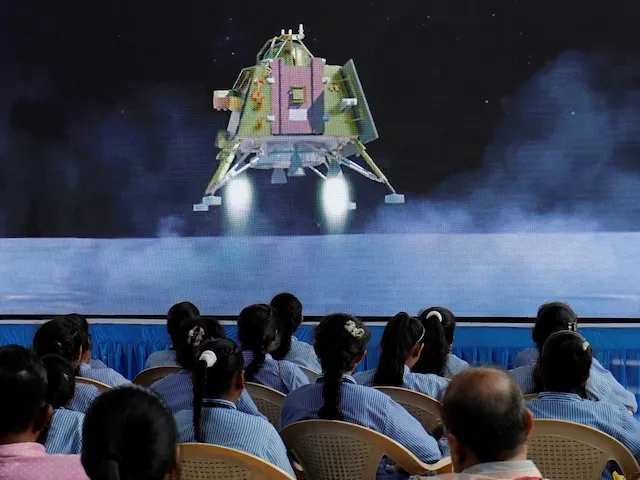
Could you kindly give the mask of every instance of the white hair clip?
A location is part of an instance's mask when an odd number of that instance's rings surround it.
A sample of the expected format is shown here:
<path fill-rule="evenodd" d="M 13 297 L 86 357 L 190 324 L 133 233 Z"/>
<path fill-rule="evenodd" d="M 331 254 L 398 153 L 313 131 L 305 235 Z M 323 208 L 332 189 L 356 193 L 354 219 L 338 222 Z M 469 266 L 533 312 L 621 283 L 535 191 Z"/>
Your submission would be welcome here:
<path fill-rule="evenodd" d="M 428 319 L 432 317 L 436 317 L 439 321 L 441 323 L 443 322 L 443 318 L 441 313 L 435 310 L 432 310 L 426 315 L 426 319 Z"/>
<path fill-rule="evenodd" d="M 205 361 L 208 369 L 214 366 L 217 361 L 217 357 L 215 353 L 214 352 L 210 350 L 205 350 L 207 351 L 202 352 L 199 358 L 199 361 Z"/>
<path fill-rule="evenodd" d="M 360 328 L 357 327 L 354 321 L 350 320 L 345 323 L 344 327 L 346 331 L 350 333 L 353 337 L 359 339 L 363 337 L 365 332 L 364 329 Z"/>
<path fill-rule="evenodd" d="M 205 332 L 204 328 L 199 326 L 195 326 L 189 331 L 187 343 L 190 345 L 197 346 L 201 343 Z"/>
<path fill-rule="evenodd" d="M 582 347 L 584 351 L 587 351 L 588 347 L 589 349 L 590 344 L 586 341 L 585 340 L 582 344 Z"/>

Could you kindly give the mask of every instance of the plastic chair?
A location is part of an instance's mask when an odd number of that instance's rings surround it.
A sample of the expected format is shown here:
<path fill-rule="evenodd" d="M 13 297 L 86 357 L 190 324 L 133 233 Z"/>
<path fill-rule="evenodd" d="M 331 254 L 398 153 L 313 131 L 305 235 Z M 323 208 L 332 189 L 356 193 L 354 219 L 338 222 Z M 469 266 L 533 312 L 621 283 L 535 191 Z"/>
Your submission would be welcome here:
<path fill-rule="evenodd" d="M 270 423 L 278 430 L 280 429 L 280 419 L 282 406 L 285 398 L 284 394 L 272 388 L 253 382 L 246 382 L 245 388 L 255 403 L 259 411 L 266 416 Z"/>
<path fill-rule="evenodd" d="M 347 422 L 323 420 L 307 420 L 294 423 L 282 429 L 281 435 L 287 447 L 295 456 L 297 462 L 301 464 L 307 480 L 348 480 L 361 479 L 372 480 L 376 478 L 376 471 L 382 457 L 387 456 L 400 468 L 412 475 L 423 475 L 432 472 L 444 473 L 452 471 L 451 458 L 447 457 L 434 464 L 429 465 L 422 462 L 406 448 L 397 442 L 373 430 Z"/>
<path fill-rule="evenodd" d="M 236 480 L 240 479 L 261 480 L 292 480 L 291 476 L 279 468 L 257 457 L 241 451 L 221 446 L 198 443 L 186 443 L 179 446 L 179 457 L 180 480 Z"/>
<path fill-rule="evenodd" d="M 306 367 L 298 365 L 298 366 L 308 378 L 310 383 L 313 384 L 317 383 L 317 379 L 319 378 L 320 374 Z"/>
<path fill-rule="evenodd" d="M 581 424 L 560 420 L 540 419 L 534 421 L 534 429 L 528 441 L 528 456 L 537 466 L 545 478 L 550 478 L 554 480 L 600 480 L 602 472 L 609 461 L 615 461 L 620 467 L 626 479 L 634 478 L 640 470 L 640 466 L 631 453 L 622 443 L 605 433 Z"/>
<path fill-rule="evenodd" d="M 110 389 L 111 387 L 108 385 L 98 381 L 84 377 L 77 376 L 75 379 L 76 384 L 77 383 L 82 383 L 90 385 L 92 385 L 98 388 L 99 392 L 101 393 Z"/>
<path fill-rule="evenodd" d="M 159 366 L 146 369 L 141 372 L 134 378 L 133 383 L 136 384 L 147 387 L 150 387 L 154 383 L 159 380 L 171 374 L 178 373 L 182 368 L 178 366 Z"/>
<path fill-rule="evenodd" d="M 440 415 L 440 402 L 424 394 L 408 389 L 397 387 L 374 387 L 378 390 L 388 395 L 395 401 L 400 404 L 414 417 L 419 421 L 429 433 L 442 423 Z"/>
<path fill-rule="evenodd" d="M 530 400 L 535 399 L 538 397 L 538 393 L 530 393 L 532 394 L 527 394 L 523 395 L 524 400 L 526 401 Z"/>

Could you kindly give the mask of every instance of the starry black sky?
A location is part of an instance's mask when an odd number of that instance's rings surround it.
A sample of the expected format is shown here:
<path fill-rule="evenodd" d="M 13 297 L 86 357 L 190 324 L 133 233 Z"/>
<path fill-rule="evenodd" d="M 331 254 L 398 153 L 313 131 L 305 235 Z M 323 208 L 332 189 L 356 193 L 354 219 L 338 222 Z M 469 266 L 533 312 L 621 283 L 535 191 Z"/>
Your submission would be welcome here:
<path fill-rule="evenodd" d="M 213 135 L 227 120 L 209 109 L 212 89 L 230 88 L 241 68 L 253 64 L 258 48 L 281 29 L 305 25 L 309 50 L 336 65 L 354 58 L 381 136 L 369 149 L 398 189 L 409 195 L 426 197 L 447 178 L 479 168 L 498 125 L 505 121 L 504 99 L 518 92 L 536 73 L 564 51 L 593 52 L 607 50 L 628 59 L 638 54 L 640 5 L 637 1 L 592 2 L 537 0 L 421 0 L 350 0 L 315 2 L 255 1 L 204 2 L 200 0 L 110 0 L 106 2 L 23 0 L 0 0 L 0 126 L 0 154 L 4 157 L 0 171 L 2 236 L 153 236 L 162 220 L 171 217 L 186 234 L 218 233 L 222 227 L 212 219 L 194 221 L 185 216 L 206 183 L 212 167 Z M 123 135 L 119 121 L 126 121 L 134 135 L 149 137 L 144 151 L 114 152 L 105 136 L 116 130 Z M 176 160 L 163 144 L 187 141 L 186 137 L 199 138 L 192 158 Z M 295 228 L 282 219 L 281 226 L 293 233 L 315 233 L 316 219 Z M 144 183 L 144 177 L 155 183 L 155 188 Z M 172 130 L 168 117 L 179 126 Z M 280 217 L 292 216 L 293 208 Z"/>

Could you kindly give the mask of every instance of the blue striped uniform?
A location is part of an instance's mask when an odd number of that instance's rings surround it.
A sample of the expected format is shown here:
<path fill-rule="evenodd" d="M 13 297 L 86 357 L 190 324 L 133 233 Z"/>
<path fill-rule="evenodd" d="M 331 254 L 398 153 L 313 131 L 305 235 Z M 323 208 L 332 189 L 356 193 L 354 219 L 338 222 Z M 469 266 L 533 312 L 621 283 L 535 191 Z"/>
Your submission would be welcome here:
<path fill-rule="evenodd" d="M 176 354 L 175 350 L 164 350 L 160 351 L 157 351 L 151 354 L 146 360 L 144 368 L 147 369 L 155 367 L 166 366 L 180 366 L 176 359 Z"/>
<path fill-rule="evenodd" d="M 637 412 L 637 401 L 633 394 L 622 387 L 612 374 L 607 370 L 594 358 L 593 358 L 588 381 L 586 387 L 588 397 L 592 400 L 605 402 L 620 406 L 625 408 L 633 413 Z M 511 370 L 510 372 L 520 386 L 524 394 L 534 393 L 535 388 L 534 381 L 534 375 L 535 365 L 530 365 Z"/>
<path fill-rule="evenodd" d="M 461 359 L 454 354 L 450 353 L 447 357 L 444 370 L 444 377 L 448 379 L 452 379 L 455 375 L 466 369 L 470 367 L 469 363 Z"/>
<path fill-rule="evenodd" d="M 285 355 L 284 360 L 303 366 L 319 374 L 322 373 L 322 368 L 313 346 L 305 342 L 299 340 L 294 336 L 291 337 L 291 346 L 289 352 Z"/>
<path fill-rule="evenodd" d="M 54 411 L 45 443 L 45 447 L 47 454 L 80 454 L 82 449 L 82 432 L 85 414 L 63 408 L 59 408 Z"/>
<path fill-rule="evenodd" d="M 79 376 L 90 379 L 95 380 L 110 386 L 110 387 L 114 387 L 125 384 L 131 383 L 129 380 L 116 371 L 110 368 L 100 368 L 94 369 L 89 365 L 84 363 L 80 365 L 80 372 Z"/>
<path fill-rule="evenodd" d="M 69 410 L 78 411 L 76 412 L 86 413 L 93 400 L 98 396 L 100 392 L 96 386 L 77 382 L 75 386 L 75 390 L 74 395 L 70 403 L 67 407 Z"/>
<path fill-rule="evenodd" d="M 171 374 L 159 380 L 150 387 L 162 397 L 167 405 L 174 415 L 183 410 L 192 410 L 193 406 L 193 392 L 192 373 L 186 370 L 181 370 L 179 373 Z M 258 410 L 255 404 L 245 389 L 236 404 L 239 411 L 255 416 L 264 417 Z"/>
<path fill-rule="evenodd" d="M 516 358 L 514 364 L 516 368 L 518 367 L 532 365 L 536 364 L 538 359 L 539 355 L 537 348 L 527 348 L 519 353 Z"/>
<path fill-rule="evenodd" d="M 436 399 L 440 399 L 440 393 L 449 385 L 449 380 L 434 374 L 427 374 L 413 373 L 407 365 L 404 365 L 403 383 L 402 387 L 408 389 L 424 394 Z M 353 376 L 358 385 L 373 386 L 373 381 L 376 370 L 373 369 L 362 372 L 355 373 Z"/>
<path fill-rule="evenodd" d="M 352 376 L 344 376 L 339 405 L 346 421 L 369 428 L 387 436 L 403 445 L 424 462 L 433 463 L 450 454 L 446 440 L 438 442 L 424 430 L 421 424 L 402 407 L 388 396 L 374 389 L 357 384 Z M 281 428 L 301 420 L 319 419 L 318 412 L 324 403 L 322 377 L 318 383 L 301 387 L 288 395 L 284 402 L 281 414 Z M 400 473 L 383 460 L 378 470 L 378 479 L 406 478 L 405 474 Z"/>
<path fill-rule="evenodd" d="M 89 362 L 90 367 L 95 369 L 98 368 L 108 368 L 106 364 L 99 359 L 91 359 Z"/>
<path fill-rule="evenodd" d="M 267 420 L 238 411 L 232 402 L 220 399 L 209 400 L 218 407 L 203 407 L 201 411 L 200 430 L 204 443 L 222 446 L 242 451 L 258 457 L 280 468 L 295 477 L 294 471 L 288 458 L 286 449 L 282 440 L 277 431 Z M 175 415 L 179 436 L 179 443 L 196 442 L 193 424 L 193 410 L 182 410 Z"/>
<path fill-rule="evenodd" d="M 304 385 L 310 384 L 308 378 L 298 366 L 290 362 L 282 360 L 280 361 L 273 359 L 270 354 L 266 354 L 264 362 L 251 381 L 261 384 L 287 394 Z M 242 352 L 245 364 L 245 368 L 249 365 L 253 357 L 253 353 L 246 350 Z"/>

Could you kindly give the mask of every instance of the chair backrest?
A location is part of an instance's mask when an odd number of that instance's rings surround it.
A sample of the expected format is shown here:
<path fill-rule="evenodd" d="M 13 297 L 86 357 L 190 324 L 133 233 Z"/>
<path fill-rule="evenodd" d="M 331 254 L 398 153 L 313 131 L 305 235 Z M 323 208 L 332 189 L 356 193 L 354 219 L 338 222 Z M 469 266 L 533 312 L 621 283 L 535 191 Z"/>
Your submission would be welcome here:
<path fill-rule="evenodd" d="M 245 388 L 255 403 L 259 411 L 266 416 L 270 423 L 278 430 L 280 429 L 280 418 L 282 406 L 285 398 L 284 394 L 272 388 L 253 382 L 246 382 Z"/>
<path fill-rule="evenodd" d="M 197 443 L 187 443 L 179 445 L 179 452 L 180 480 L 249 480 L 290 480 L 294 478 L 279 468 L 257 457 L 241 451 L 221 446 Z"/>
<path fill-rule="evenodd" d="M 437 425 L 441 424 L 440 409 L 440 402 L 429 396 L 408 389 L 397 387 L 374 387 L 378 390 L 388 395 L 395 401 L 400 404 L 413 416 L 418 420 L 428 432 L 432 432 Z"/>
<path fill-rule="evenodd" d="M 528 441 L 528 456 L 537 466 L 545 478 L 550 478 L 554 480 L 599 480 L 606 465 L 610 460 L 614 460 L 621 468 L 625 477 L 630 478 L 640 470 L 640 466 L 631 453 L 624 445 L 612 437 L 600 431 L 581 424 L 560 420 L 540 419 L 534 421 L 534 429 Z"/>
<path fill-rule="evenodd" d="M 97 387 L 100 393 L 101 393 L 112 388 L 108 385 L 98 381 L 91 379 L 83 377 L 77 376 L 75 379 L 76 383 L 82 383 L 92 385 Z"/>
<path fill-rule="evenodd" d="M 146 369 L 141 372 L 134 378 L 133 383 L 139 385 L 148 387 L 157 381 L 171 374 L 178 373 L 182 368 L 178 366 L 159 366 Z"/>
<path fill-rule="evenodd" d="M 314 371 L 306 367 L 298 365 L 299 369 L 300 368 L 307 377 L 308 378 L 310 383 L 313 384 L 317 383 L 317 379 L 318 379 L 320 375 Z"/>
<path fill-rule="evenodd" d="M 323 420 L 307 420 L 290 424 L 281 431 L 281 435 L 286 445 L 302 466 L 307 480 L 348 480 L 359 479 L 372 480 L 376 478 L 376 470 L 382 457 L 386 456 L 393 460 L 395 464 L 405 471 L 413 475 L 419 475 L 431 472 L 440 472 L 451 471 L 451 459 L 447 457 L 436 464 L 430 465 L 423 463 L 406 448 L 393 440 L 373 430 L 347 422 Z"/>
<path fill-rule="evenodd" d="M 538 397 L 538 393 L 530 393 L 532 394 L 527 394 L 523 395 L 524 400 L 526 401 L 530 400 L 535 399 Z"/>

